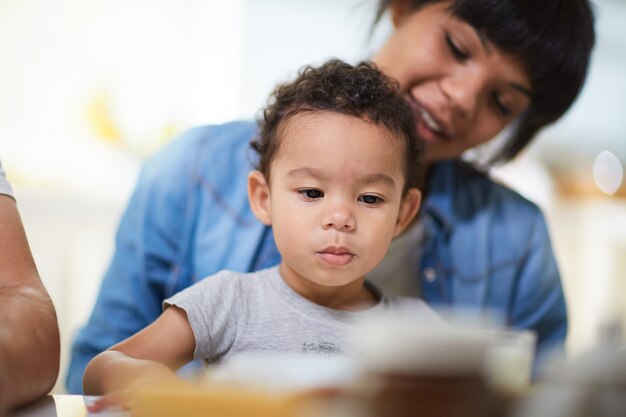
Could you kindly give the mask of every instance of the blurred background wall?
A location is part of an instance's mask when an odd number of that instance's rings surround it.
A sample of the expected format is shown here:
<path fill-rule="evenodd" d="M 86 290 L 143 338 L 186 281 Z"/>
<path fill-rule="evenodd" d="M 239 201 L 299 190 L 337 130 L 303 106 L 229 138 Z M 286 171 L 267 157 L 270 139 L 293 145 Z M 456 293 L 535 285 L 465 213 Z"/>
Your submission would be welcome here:
<path fill-rule="evenodd" d="M 57 307 L 63 340 L 63 370 L 55 391 L 61 392 L 70 341 L 77 329 L 87 318 L 113 248 L 114 230 L 144 159 L 178 133 L 194 125 L 254 117 L 274 85 L 291 77 L 302 65 L 336 57 L 352 62 L 367 58 L 389 31 L 387 20 L 368 38 L 375 2 L 371 0 L 228 0 L 88 0 L 0 0 L 0 157 L 16 192 L 19 206 L 40 273 Z M 626 22 L 626 2 L 622 0 L 596 0 L 598 41 L 588 82 L 580 99 L 564 119 L 542 133 L 531 148 L 506 167 L 495 169 L 493 174 L 539 204 L 546 213 L 564 281 L 571 321 L 567 347 L 573 355 L 593 346 L 603 325 L 612 320 L 626 322 L 626 187 L 622 179 L 626 160 Z"/>

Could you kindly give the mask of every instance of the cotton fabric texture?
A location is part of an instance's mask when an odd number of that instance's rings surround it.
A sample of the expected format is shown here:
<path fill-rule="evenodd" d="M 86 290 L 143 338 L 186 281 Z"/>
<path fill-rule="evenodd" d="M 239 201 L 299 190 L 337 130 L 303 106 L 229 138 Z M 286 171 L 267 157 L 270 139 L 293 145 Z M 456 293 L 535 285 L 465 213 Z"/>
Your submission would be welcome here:
<path fill-rule="evenodd" d="M 260 223 L 251 212 L 247 197 L 247 176 L 256 157 L 249 147 L 249 142 L 257 133 L 257 124 L 247 120 L 220 125 L 197 127 L 180 136 L 147 161 L 117 232 L 115 253 L 105 277 L 89 322 L 79 331 L 73 346 L 67 382 L 69 393 L 82 393 L 82 375 L 89 360 L 103 350 L 135 333 L 155 320 L 162 313 L 162 300 L 223 269 L 245 272 L 255 271 L 279 264 L 280 259 L 270 228 Z M 538 361 L 551 351 L 562 349 L 567 329 L 566 307 L 560 277 L 543 215 L 537 206 L 510 189 L 491 180 L 488 175 L 457 159 L 435 164 L 430 171 L 428 186 L 418 220 L 425 227 L 419 248 L 414 248 L 416 268 L 412 278 L 423 299 L 431 306 L 494 312 L 501 315 L 503 323 L 514 328 L 534 330 L 538 337 Z"/>

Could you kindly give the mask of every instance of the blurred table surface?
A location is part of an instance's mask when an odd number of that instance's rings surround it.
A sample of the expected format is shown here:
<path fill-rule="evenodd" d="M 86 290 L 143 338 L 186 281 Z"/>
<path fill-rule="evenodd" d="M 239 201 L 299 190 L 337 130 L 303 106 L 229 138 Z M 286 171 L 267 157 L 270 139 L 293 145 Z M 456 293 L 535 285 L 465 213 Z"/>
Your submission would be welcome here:
<path fill-rule="evenodd" d="M 130 413 L 118 411 L 95 413 L 88 413 L 86 406 L 94 397 L 75 395 L 49 395 L 25 407 L 9 412 L 8 417 L 86 417 L 90 416 L 107 417 L 130 417 Z"/>

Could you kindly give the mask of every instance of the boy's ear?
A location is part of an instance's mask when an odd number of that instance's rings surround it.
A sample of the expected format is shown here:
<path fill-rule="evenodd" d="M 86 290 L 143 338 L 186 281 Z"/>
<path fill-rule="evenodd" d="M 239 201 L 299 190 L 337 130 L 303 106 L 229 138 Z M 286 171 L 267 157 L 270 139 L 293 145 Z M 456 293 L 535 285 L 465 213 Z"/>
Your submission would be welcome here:
<path fill-rule="evenodd" d="M 392 23 L 396 29 L 403 23 L 406 18 L 411 12 L 411 0 L 392 0 L 390 7 Z"/>
<path fill-rule="evenodd" d="M 421 202 L 421 192 L 415 188 L 411 188 L 406 193 L 401 204 L 393 236 L 396 237 L 406 229 L 411 223 L 417 214 L 419 210 Z"/>
<path fill-rule="evenodd" d="M 264 175 L 259 170 L 253 170 L 248 176 L 248 196 L 251 208 L 254 214 L 258 220 L 267 225 L 271 225 L 271 206 L 269 185 L 268 185 Z"/>

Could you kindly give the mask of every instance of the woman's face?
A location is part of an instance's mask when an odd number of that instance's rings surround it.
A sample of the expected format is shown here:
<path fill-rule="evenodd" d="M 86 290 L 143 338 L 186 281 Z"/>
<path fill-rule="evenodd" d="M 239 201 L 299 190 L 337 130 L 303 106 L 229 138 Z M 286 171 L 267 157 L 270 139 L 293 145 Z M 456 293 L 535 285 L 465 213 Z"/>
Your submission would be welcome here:
<path fill-rule="evenodd" d="M 414 110 L 417 133 L 425 142 L 425 158 L 427 163 L 458 157 L 466 150 L 491 139 L 529 106 L 531 89 L 530 82 L 521 64 L 512 56 L 503 53 L 470 25 L 447 12 L 450 2 L 443 2 L 426 6 L 415 12 L 402 15 L 396 10 L 394 14 L 395 31 L 373 60 L 390 76 L 398 80 L 401 90 Z"/>

